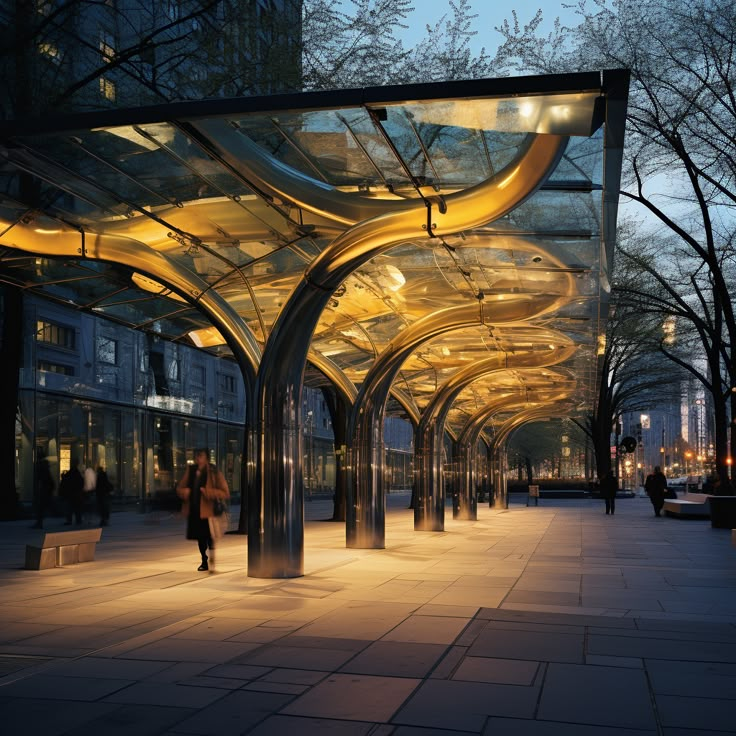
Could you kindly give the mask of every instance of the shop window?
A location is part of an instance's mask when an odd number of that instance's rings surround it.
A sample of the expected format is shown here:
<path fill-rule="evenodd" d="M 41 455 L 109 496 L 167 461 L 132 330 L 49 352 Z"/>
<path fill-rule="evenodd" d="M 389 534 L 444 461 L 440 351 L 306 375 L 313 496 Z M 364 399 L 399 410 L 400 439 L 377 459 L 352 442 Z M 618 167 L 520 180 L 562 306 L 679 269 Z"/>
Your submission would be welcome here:
<path fill-rule="evenodd" d="M 98 361 L 110 365 L 117 365 L 117 341 L 113 339 L 102 336 L 98 336 L 96 340 L 96 356 Z"/>
<path fill-rule="evenodd" d="M 61 347 L 72 350 L 76 349 L 76 329 L 60 325 L 50 322 L 38 319 L 36 327 L 36 337 L 37 341 Z"/>

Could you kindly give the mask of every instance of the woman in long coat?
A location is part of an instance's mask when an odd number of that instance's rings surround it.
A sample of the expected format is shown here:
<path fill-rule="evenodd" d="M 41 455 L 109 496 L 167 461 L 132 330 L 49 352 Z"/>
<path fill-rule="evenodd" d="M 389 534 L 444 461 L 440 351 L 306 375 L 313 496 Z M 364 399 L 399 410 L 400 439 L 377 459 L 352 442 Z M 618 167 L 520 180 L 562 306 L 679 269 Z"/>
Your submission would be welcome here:
<path fill-rule="evenodd" d="M 218 535 L 216 513 L 216 503 L 224 503 L 230 496 L 228 485 L 222 473 L 209 462 L 209 449 L 202 448 L 195 450 L 194 463 L 188 467 L 177 486 L 177 494 L 184 500 L 182 511 L 187 521 L 186 538 L 197 540 L 202 562 L 197 571 L 206 571 L 210 569 L 210 560 L 207 554 L 209 548 L 212 566 L 214 567 L 215 539 Z"/>

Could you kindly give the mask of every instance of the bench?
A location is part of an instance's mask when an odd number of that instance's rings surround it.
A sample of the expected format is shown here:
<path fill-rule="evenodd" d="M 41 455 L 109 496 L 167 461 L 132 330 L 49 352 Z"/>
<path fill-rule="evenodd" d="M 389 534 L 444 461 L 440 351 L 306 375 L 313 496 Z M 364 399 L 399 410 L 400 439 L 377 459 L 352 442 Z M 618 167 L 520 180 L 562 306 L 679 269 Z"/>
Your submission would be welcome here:
<path fill-rule="evenodd" d="M 710 501 L 711 495 L 700 493 L 685 493 L 676 499 L 665 499 L 663 509 L 667 516 L 686 519 L 709 519 L 711 515 Z"/>
<path fill-rule="evenodd" d="M 26 545 L 26 552 L 25 569 L 36 570 L 47 569 L 94 560 L 96 543 L 100 541 L 102 529 L 98 527 L 87 529 L 42 532 L 33 540 Z"/>

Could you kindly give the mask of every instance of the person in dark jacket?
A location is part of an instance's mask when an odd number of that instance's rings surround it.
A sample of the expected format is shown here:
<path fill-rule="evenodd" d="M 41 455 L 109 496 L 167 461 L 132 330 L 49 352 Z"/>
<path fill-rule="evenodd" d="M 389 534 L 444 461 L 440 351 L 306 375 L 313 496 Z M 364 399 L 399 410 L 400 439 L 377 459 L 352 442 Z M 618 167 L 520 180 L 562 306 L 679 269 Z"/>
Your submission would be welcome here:
<path fill-rule="evenodd" d="M 100 518 L 100 526 L 107 526 L 109 523 L 111 508 L 111 498 L 113 487 L 104 468 L 101 466 L 97 468 L 95 491 L 98 511 Z"/>
<path fill-rule="evenodd" d="M 667 485 L 667 481 L 665 476 L 662 472 L 660 466 L 655 466 L 653 473 L 649 474 L 645 481 L 645 490 L 653 506 L 655 515 L 659 517 L 663 507 Z"/>
<path fill-rule="evenodd" d="M 65 525 L 71 525 L 73 516 L 76 524 L 82 524 L 82 514 L 84 502 L 84 479 L 82 474 L 79 470 L 76 459 L 72 459 L 70 468 L 62 476 L 59 487 L 59 494 L 64 500 L 66 504 L 66 518 Z"/>
<path fill-rule="evenodd" d="M 605 513 L 613 515 L 615 512 L 615 500 L 618 489 L 618 480 L 611 469 L 609 470 L 601 482 L 600 487 L 600 495 L 605 501 Z"/>

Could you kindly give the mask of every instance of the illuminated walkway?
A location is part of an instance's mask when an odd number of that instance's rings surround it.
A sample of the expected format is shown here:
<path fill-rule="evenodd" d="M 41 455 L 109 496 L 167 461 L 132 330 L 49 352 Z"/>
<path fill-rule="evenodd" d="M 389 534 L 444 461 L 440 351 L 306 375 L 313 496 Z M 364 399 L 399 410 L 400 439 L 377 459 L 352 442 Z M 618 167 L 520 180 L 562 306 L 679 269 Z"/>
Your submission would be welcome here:
<path fill-rule="evenodd" d="M 3 523 L 0 547 L 0 707 L 4 733 L 52 736 L 59 734 L 218 734 L 370 734 L 409 736 L 468 733 L 590 736 L 689 735 L 736 733 L 736 554 L 728 531 L 712 529 L 708 522 L 654 518 L 647 499 L 621 499 L 615 518 L 605 516 L 600 501 L 542 501 L 538 509 L 514 505 L 505 513 L 480 508 L 478 522 L 448 520 L 446 533 L 414 533 L 406 496 L 391 496 L 387 518 L 387 550 L 345 549 L 344 525 L 317 521 L 306 523 L 306 576 L 290 580 L 256 579 L 245 576 L 245 538 L 228 535 L 220 549 L 217 575 L 197 573 L 197 544 L 185 541 L 180 520 L 115 513 L 93 563 L 43 572 L 20 570 L 28 522 Z M 318 501 L 306 504 L 308 520 L 329 516 L 329 503 Z"/>

